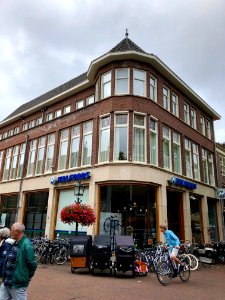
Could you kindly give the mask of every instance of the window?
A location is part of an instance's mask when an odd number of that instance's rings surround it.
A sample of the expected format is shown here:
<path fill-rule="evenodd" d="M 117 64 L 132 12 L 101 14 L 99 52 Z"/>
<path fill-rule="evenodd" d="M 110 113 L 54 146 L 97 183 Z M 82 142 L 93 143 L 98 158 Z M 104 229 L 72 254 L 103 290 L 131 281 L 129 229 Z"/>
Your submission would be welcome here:
<path fill-rule="evenodd" d="M 109 155 L 110 137 L 110 116 L 105 116 L 101 118 L 100 119 L 100 132 L 99 137 L 100 135 L 99 155 L 99 162 L 104 162 L 109 161 Z"/>
<path fill-rule="evenodd" d="M 150 77 L 150 99 L 156 102 L 157 102 L 157 79 L 155 77 L 151 76 Z"/>
<path fill-rule="evenodd" d="M 122 113 L 120 114 L 115 114 L 115 118 L 114 125 L 115 123 L 114 136 L 114 160 L 118 161 L 123 160 L 127 160 L 128 154 L 128 114 Z"/>
<path fill-rule="evenodd" d="M 51 134 L 49 135 L 48 136 L 47 149 L 46 154 L 45 171 L 47 173 L 52 171 L 53 164 L 54 152 L 55 138 L 55 134 Z"/>
<path fill-rule="evenodd" d="M 56 118 L 60 117 L 62 114 L 62 112 L 60 108 L 59 110 L 55 111 L 54 116 Z"/>
<path fill-rule="evenodd" d="M 133 74 L 133 93 L 134 95 L 146 97 L 146 72 L 141 70 L 134 69 Z"/>
<path fill-rule="evenodd" d="M 31 176 L 34 175 L 35 167 L 36 151 L 37 140 L 33 140 L 30 142 L 30 146 L 29 157 L 27 171 L 27 176 Z"/>
<path fill-rule="evenodd" d="M 209 183 L 208 165 L 207 158 L 207 151 L 204 149 L 202 149 L 202 158 L 203 174 L 203 182 L 205 183 Z"/>
<path fill-rule="evenodd" d="M 200 116 L 200 131 L 204 136 L 205 134 L 205 120 L 203 116 Z"/>
<path fill-rule="evenodd" d="M 17 167 L 18 157 L 19 147 L 18 145 L 13 147 L 12 157 L 11 166 L 10 175 L 10 179 L 15 179 L 16 177 L 16 173 Z"/>
<path fill-rule="evenodd" d="M 94 95 L 92 95 L 86 98 L 86 105 L 89 105 L 95 102 L 95 99 Z"/>
<path fill-rule="evenodd" d="M 63 113 L 64 115 L 70 113 L 71 111 L 71 107 L 69 104 L 67 107 L 66 105 L 63 109 Z"/>
<path fill-rule="evenodd" d="M 184 103 L 184 122 L 189 125 L 190 125 L 190 116 L 189 105 L 186 103 Z"/>
<path fill-rule="evenodd" d="M 194 173 L 194 177 L 196 180 L 200 180 L 200 173 L 199 158 L 199 154 L 198 145 L 194 143 L 192 144 L 193 160 Z"/>
<path fill-rule="evenodd" d="M 150 119 L 150 164 L 154 165 L 158 165 L 158 136 L 157 121 L 151 118 Z"/>
<path fill-rule="evenodd" d="M 206 120 L 206 137 L 209 139 L 211 139 L 211 124 L 209 120 Z"/>
<path fill-rule="evenodd" d="M 35 120 L 33 120 L 29 122 L 29 129 L 36 127 L 35 126 Z"/>
<path fill-rule="evenodd" d="M 92 148 L 92 137 L 93 127 L 93 123 L 94 122 L 90 121 L 83 124 L 83 140 L 82 157 L 82 165 L 89 165 L 91 164 Z"/>
<path fill-rule="evenodd" d="M 66 169 L 67 160 L 68 144 L 69 130 L 67 129 L 65 129 L 61 131 L 60 142 L 59 160 L 58 163 L 58 170 L 62 170 Z"/>
<path fill-rule="evenodd" d="M 0 172 L 1 174 L 3 160 L 3 151 L 0 151 Z"/>
<path fill-rule="evenodd" d="M 21 144 L 20 148 L 19 159 L 17 173 L 17 178 L 22 178 L 23 174 L 23 170 L 25 155 L 26 144 L 24 143 L 22 144 Z"/>
<path fill-rule="evenodd" d="M 3 135 L 3 139 L 6 139 L 8 136 L 8 132 L 4 132 Z"/>
<path fill-rule="evenodd" d="M 225 156 L 219 155 L 220 169 L 222 177 L 223 176 L 225 176 Z"/>
<path fill-rule="evenodd" d="M 110 97 L 111 95 L 111 71 L 106 73 L 101 76 L 101 99 L 103 99 L 107 97 Z"/>
<path fill-rule="evenodd" d="M 174 92 L 172 95 L 172 112 L 175 116 L 179 117 L 179 108 L 178 97 Z"/>
<path fill-rule="evenodd" d="M 79 157 L 80 138 L 80 125 L 75 125 L 77 126 L 73 126 L 71 132 L 71 141 L 70 158 L 70 168 L 73 168 L 78 167 Z"/>
<path fill-rule="evenodd" d="M 19 127 L 15 127 L 14 130 L 14 134 L 18 134 L 20 130 L 19 131 Z"/>
<path fill-rule="evenodd" d="M 95 101 L 99 101 L 99 97 L 101 97 L 99 95 L 99 91 L 100 79 L 98 79 L 95 85 Z"/>
<path fill-rule="evenodd" d="M 8 148 L 6 151 L 5 163 L 3 175 L 3 181 L 8 180 L 10 167 L 11 158 L 12 152 L 12 148 Z"/>
<path fill-rule="evenodd" d="M 129 69 L 127 68 L 122 68 L 120 69 L 116 69 L 116 73 L 115 74 L 116 78 L 115 89 L 115 93 L 116 95 L 127 94 L 129 93 Z"/>
<path fill-rule="evenodd" d="M 40 139 L 39 137 L 38 146 L 37 157 L 36 170 L 36 174 L 41 174 L 43 173 L 44 159 L 45 149 L 46 137 L 41 137 Z"/>
<path fill-rule="evenodd" d="M 163 106 L 166 110 L 170 111 L 170 93 L 169 89 L 164 87 L 163 90 Z"/>
<path fill-rule="evenodd" d="M 48 113 L 46 116 L 46 121 L 51 121 L 53 118 L 53 113 Z"/>
<path fill-rule="evenodd" d="M 0 140 L 2 140 L 2 134 L 0 134 Z"/>
<path fill-rule="evenodd" d="M 76 109 L 80 109 L 84 107 L 84 100 L 83 99 L 76 102 Z"/>
<path fill-rule="evenodd" d="M 41 125 L 43 121 L 43 120 L 42 116 L 41 116 L 37 118 L 36 122 L 36 126 Z"/>
<path fill-rule="evenodd" d="M 215 186 L 215 181 L 214 170 L 214 166 L 213 155 L 212 153 L 208 153 L 208 159 L 209 175 L 209 184 L 213 186 Z"/>
<path fill-rule="evenodd" d="M 185 158 L 186 172 L 186 176 L 192 178 L 192 166 L 191 149 L 191 144 L 190 140 L 186 139 L 185 140 Z"/>
<path fill-rule="evenodd" d="M 181 174 L 181 151 L 180 138 L 180 134 L 173 132 L 173 158 L 174 168 L 174 172 L 177 173 Z"/>
<path fill-rule="evenodd" d="M 163 127 L 163 167 L 170 170 L 171 168 L 171 142 L 170 129 L 166 127 Z"/>
<path fill-rule="evenodd" d="M 134 119 L 133 138 L 133 160 L 136 161 L 141 162 L 145 162 L 146 158 L 145 159 L 146 147 L 146 143 L 145 145 L 146 137 L 146 133 L 145 116 L 137 114 L 134 114 Z"/>
<path fill-rule="evenodd" d="M 22 131 L 26 131 L 28 128 L 28 123 L 24 123 L 22 126 Z"/>
<path fill-rule="evenodd" d="M 12 129 L 8 131 L 8 137 L 13 136 L 13 129 Z"/>
<path fill-rule="evenodd" d="M 197 129 L 196 120 L 196 110 L 192 109 L 191 110 L 191 127 L 195 129 Z"/>

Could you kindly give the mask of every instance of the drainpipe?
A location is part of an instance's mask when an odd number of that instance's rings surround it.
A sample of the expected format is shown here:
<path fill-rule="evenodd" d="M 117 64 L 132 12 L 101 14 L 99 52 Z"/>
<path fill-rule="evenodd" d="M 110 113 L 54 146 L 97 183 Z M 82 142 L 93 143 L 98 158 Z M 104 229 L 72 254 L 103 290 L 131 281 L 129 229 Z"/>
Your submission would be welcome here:
<path fill-rule="evenodd" d="M 29 135 L 26 135 L 25 150 L 24 157 L 24 161 L 22 169 L 22 176 L 21 176 L 19 189 L 17 201 L 17 206 L 16 211 L 15 220 L 18 221 L 18 212 L 21 207 L 21 198 L 23 182 L 24 174 L 24 167 L 27 155 L 28 143 L 29 139 Z"/>

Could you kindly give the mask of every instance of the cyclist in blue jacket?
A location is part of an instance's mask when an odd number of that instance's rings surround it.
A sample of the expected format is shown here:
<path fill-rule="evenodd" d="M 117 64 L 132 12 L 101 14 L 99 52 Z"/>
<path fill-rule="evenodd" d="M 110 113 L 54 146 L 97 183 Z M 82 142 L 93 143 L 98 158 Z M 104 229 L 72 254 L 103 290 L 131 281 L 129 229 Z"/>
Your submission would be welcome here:
<path fill-rule="evenodd" d="M 180 241 L 178 237 L 176 236 L 172 230 L 168 230 L 166 226 L 164 225 L 160 225 L 160 230 L 164 235 L 164 236 L 167 246 L 169 246 L 169 250 L 170 258 L 171 260 L 176 262 L 176 263 L 180 264 L 180 271 L 182 271 L 184 266 L 184 265 L 177 257 L 180 246 Z M 176 275 L 177 269 L 175 269 L 175 277 Z"/>

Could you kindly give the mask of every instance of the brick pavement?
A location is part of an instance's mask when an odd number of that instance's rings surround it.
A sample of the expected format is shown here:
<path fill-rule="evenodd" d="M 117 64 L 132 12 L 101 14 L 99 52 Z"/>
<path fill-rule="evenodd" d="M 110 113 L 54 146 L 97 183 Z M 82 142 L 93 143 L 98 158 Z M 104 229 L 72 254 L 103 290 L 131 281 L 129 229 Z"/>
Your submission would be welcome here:
<path fill-rule="evenodd" d="M 159 283 L 154 273 L 150 273 L 145 277 L 139 276 L 132 278 L 129 272 L 114 277 L 110 277 L 108 272 L 100 273 L 93 276 L 85 269 L 76 270 L 75 275 L 70 272 L 70 262 L 61 266 L 46 264 L 48 265 L 39 265 L 36 273 L 30 284 L 28 291 L 29 300 L 38 300 L 42 299 L 55 300 L 73 300 L 77 299 L 86 300 L 113 300 L 117 299 L 122 300 L 161 299 L 174 300 L 178 299 L 209 300 L 213 299 L 220 300 L 225 300 L 225 265 L 203 266 L 201 270 L 192 272 L 190 281 L 183 284 L 179 278 L 173 279 L 170 285 L 165 287 Z"/>

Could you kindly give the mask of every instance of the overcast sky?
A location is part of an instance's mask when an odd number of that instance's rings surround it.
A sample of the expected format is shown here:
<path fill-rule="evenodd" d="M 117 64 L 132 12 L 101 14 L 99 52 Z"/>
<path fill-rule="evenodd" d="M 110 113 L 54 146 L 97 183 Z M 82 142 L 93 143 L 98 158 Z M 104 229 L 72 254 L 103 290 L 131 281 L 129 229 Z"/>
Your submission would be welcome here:
<path fill-rule="evenodd" d="M 216 142 L 225 142 L 225 0 L 100 0 L 0 0 L 0 122 L 22 104 L 29 101 L 79 75 L 87 70 L 92 60 L 107 52 L 124 38 L 126 28 L 128 28 L 129 38 L 145 51 L 156 55 L 221 116 L 221 120 L 215 122 Z"/>

